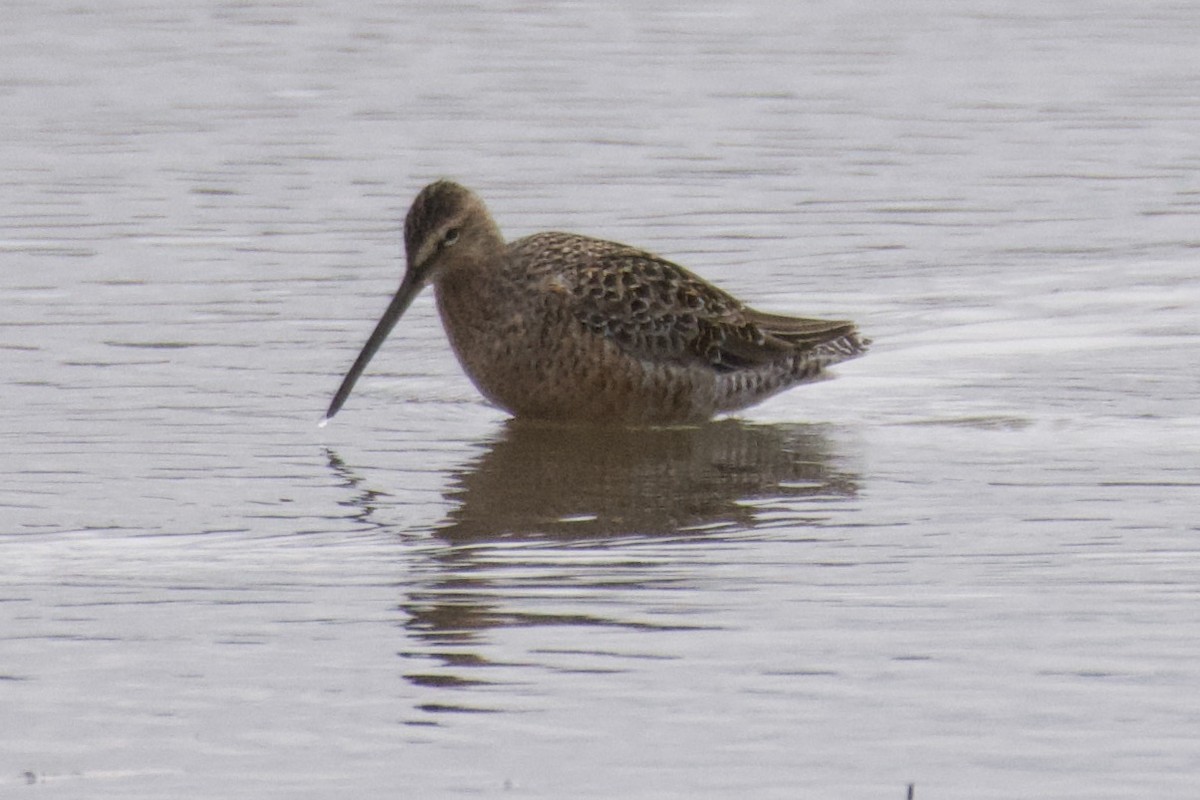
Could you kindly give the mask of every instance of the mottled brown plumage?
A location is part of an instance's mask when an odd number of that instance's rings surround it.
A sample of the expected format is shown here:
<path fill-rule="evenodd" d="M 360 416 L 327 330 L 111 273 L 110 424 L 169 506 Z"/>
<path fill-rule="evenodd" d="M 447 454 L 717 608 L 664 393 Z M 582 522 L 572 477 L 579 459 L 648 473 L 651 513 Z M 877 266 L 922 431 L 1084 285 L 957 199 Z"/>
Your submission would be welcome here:
<path fill-rule="evenodd" d="M 568 233 L 541 233 L 506 243 L 481 200 L 469 190 L 446 180 L 427 186 L 416 198 L 405 221 L 405 240 L 408 268 L 396 295 L 334 397 L 325 419 L 336 414 L 364 368 L 416 294 L 427 284 L 434 284 L 438 308 L 451 343 L 467 375 L 490 401 L 518 416 L 569 421 L 669 424 L 702 421 L 716 414 L 747 407 L 791 386 L 821 378 L 827 366 L 863 354 L 867 344 L 851 322 L 796 318 L 758 312 L 678 265 L 626 245 Z"/>

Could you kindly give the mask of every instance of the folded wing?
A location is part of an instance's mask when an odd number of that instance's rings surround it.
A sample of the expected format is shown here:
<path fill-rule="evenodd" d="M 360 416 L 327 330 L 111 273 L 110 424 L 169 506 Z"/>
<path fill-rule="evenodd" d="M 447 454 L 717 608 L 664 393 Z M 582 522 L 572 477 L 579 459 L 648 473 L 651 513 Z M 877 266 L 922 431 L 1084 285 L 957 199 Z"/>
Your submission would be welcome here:
<path fill-rule="evenodd" d="M 860 338 L 852 322 L 797 318 L 756 311 L 676 264 L 636 249 L 605 242 L 606 248 L 581 261 L 570 280 L 572 315 L 590 331 L 609 339 L 631 355 L 644 360 L 686 364 L 704 364 L 721 372 L 749 368 L 810 351 L 834 363 L 863 353 L 868 342 Z"/>

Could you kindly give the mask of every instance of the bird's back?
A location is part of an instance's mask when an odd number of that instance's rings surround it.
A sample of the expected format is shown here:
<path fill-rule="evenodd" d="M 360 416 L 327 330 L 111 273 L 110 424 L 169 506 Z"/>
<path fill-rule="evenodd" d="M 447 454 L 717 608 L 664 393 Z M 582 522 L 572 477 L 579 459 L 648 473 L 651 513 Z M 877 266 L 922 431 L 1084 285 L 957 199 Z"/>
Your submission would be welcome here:
<path fill-rule="evenodd" d="M 759 365 L 801 352 L 818 352 L 832 363 L 862 354 L 867 343 L 859 338 L 853 322 L 793 317 L 756 311 L 683 267 L 655 255 L 621 244 L 575 234 L 548 232 L 517 239 L 508 246 L 506 269 L 522 280 L 531 280 L 562 293 L 562 302 L 579 324 L 594 334 L 614 342 L 633 358 L 683 364 L 703 364 L 719 373 Z"/>

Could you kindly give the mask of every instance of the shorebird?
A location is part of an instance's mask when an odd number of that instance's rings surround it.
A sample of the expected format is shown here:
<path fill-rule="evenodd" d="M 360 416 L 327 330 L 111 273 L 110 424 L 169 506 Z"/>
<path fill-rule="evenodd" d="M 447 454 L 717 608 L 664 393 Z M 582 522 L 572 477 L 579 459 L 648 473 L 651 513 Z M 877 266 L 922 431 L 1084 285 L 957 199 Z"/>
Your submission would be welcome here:
<path fill-rule="evenodd" d="M 544 232 L 507 242 L 480 197 L 463 186 L 445 179 L 424 187 L 414 200 L 404 224 L 407 267 L 398 290 L 338 389 L 322 423 L 334 416 L 393 327 L 422 289 L 433 284 L 440 316 L 453 349 L 465 372 L 488 401 L 518 417 L 546 420 L 653 425 L 693 423 L 747 407 L 793 386 L 822 379 L 828 366 L 861 355 L 869 343 L 852 322 L 799 318 L 756 311 L 677 264 L 631 246 L 570 233 Z"/>

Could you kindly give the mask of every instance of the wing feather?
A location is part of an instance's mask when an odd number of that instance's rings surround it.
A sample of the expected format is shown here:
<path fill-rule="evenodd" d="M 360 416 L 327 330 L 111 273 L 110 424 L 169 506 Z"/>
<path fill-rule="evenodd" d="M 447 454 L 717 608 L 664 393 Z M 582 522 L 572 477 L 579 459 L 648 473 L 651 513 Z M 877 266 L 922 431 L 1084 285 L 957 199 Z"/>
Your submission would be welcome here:
<path fill-rule="evenodd" d="M 841 353 L 843 358 L 859 354 L 867 343 L 859 339 L 853 323 L 790 317 L 756 311 L 677 264 L 632 247 L 588 239 L 589 246 L 581 248 L 569 274 L 559 274 L 571 292 L 570 311 L 585 328 L 614 342 L 628 353 L 643 360 L 687 364 L 704 364 L 721 371 L 757 366 L 828 345 L 831 353 Z"/>

